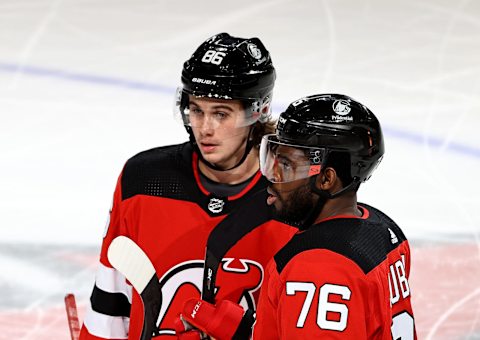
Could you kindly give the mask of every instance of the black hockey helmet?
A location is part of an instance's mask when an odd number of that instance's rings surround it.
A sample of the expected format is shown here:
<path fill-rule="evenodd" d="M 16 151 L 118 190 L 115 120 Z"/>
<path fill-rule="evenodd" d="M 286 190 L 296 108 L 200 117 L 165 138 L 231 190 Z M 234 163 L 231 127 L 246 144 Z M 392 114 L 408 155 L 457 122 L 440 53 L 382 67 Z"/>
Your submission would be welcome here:
<path fill-rule="evenodd" d="M 270 104 L 276 75 L 269 52 L 258 38 L 245 38 L 233 37 L 226 33 L 220 33 L 208 39 L 200 45 L 188 60 L 184 63 L 181 78 L 182 86 L 178 88 L 175 100 L 175 115 L 180 117 L 190 137 L 190 142 L 197 151 L 200 158 L 211 168 L 222 171 L 230 170 L 237 167 L 244 162 L 254 144 L 254 132 L 256 122 L 264 123 L 270 121 Z M 206 161 L 198 149 L 192 129 L 196 123 L 201 124 L 201 120 L 195 119 L 194 113 L 190 118 L 189 101 L 189 95 L 217 99 L 232 100 L 240 100 L 243 106 L 245 114 L 237 119 L 236 126 L 241 127 L 250 126 L 249 135 L 243 156 L 236 165 L 228 169 L 220 168 Z"/>
<path fill-rule="evenodd" d="M 241 100 L 245 107 L 245 118 L 242 122 L 243 126 L 252 125 L 258 120 L 265 121 L 269 118 L 269 112 L 263 109 L 270 103 L 276 75 L 269 52 L 258 38 L 245 38 L 233 37 L 226 33 L 220 33 L 208 39 L 200 45 L 189 59 L 184 63 L 181 77 L 182 85 L 177 92 L 177 112 L 181 114 L 185 127 L 191 124 L 187 107 L 188 103 L 188 94 L 199 97 L 203 97 L 223 99 L 236 99 Z"/>
<path fill-rule="evenodd" d="M 369 179 L 372 173 L 382 159 L 384 152 L 384 145 L 381 127 L 379 121 L 371 111 L 362 104 L 347 96 L 339 94 L 324 94 L 305 97 L 291 103 L 285 111 L 279 117 L 276 134 L 265 136 L 262 141 L 260 157 L 262 171 L 267 178 L 274 182 L 285 182 L 317 175 L 328 162 L 329 157 L 335 154 L 345 156 L 349 163 L 349 174 L 352 182 L 348 186 L 352 188 L 358 187 L 358 184 Z M 303 164 L 303 168 L 296 169 L 295 175 L 275 181 L 274 166 L 275 151 L 279 145 L 301 149 L 309 160 Z"/>

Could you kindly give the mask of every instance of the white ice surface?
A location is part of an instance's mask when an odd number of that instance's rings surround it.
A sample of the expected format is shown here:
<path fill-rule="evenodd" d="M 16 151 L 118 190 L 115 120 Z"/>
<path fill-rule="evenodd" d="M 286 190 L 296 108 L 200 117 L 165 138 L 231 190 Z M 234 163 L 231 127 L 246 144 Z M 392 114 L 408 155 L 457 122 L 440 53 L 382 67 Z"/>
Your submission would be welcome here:
<path fill-rule="evenodd" d="M 410 237 L 444 239 L 457 235 L 470 238 L 478 237 L 480 226 L 480 185 L 477 179 L 480 168 L 480 63 L 480 3 L 473 1 L 334 1 L 241 1 L 178 2 L 162 1 L 71 1 L 0 1 L 0 173 L 2 241 L 17 242 L 99 244 L 116 179 L 125 161 L 139 151 L 156 146 L 181 142 L 187 138 L 185 131 L 172 117 L 172 97 L 179 80 L 182 63 L 199 43 L 214 33 L 226 31 L 234 35 L 260 37 L 272 54 L 278 77 L 274 101 L 277 115 L 291 101 L 305 95 L 323 92 L 338 92 L 348 94 L 370 107 L 380 118 L 385 130 L 386 154 L 384 161 L 372 178 L 360 191 L 359 198 L 384 210 L 396 220 Z"/>
<path fill-rule="evenodd" d="M 3 294 L 0 307 L 8 309 L 23 308 L 13 319 L 4 313 L 0 326 L 8 338 L 52 339 L 56 329 L 59 338 L 67 338 L 64 316 L 57 312 L 56 322 L 45 322 L 52 314 L 50 308 L 61 303 L 64 292 L 75 291 L 81 306 L 85 306 L 94 280 L 94 257 L 100 244 L 117 177 L 127 159 L 140 151 L 157 146 L 178 143 L 187 139 L 187 133 L 172 117 L 173 91 L 179 83 L 182 64 L 202 41 L 213 34 L 224 31 L 243 37 L 259 36 L 271 52 L 278 75 L 274 97 L 274 110 L 277 115 L 289 102 L 309 94 L 331 92 L 348 94 L 368 106 L 381 120 L 386 141 L 386 155 L 379 168 L 359 192 L 359 199 L 383 210 L 399 223 L 412 241 L 473 241 L 480 245 L 480 62 L 480 2 L 437 0 L 414 1 L 372 0 L 185 1 L 147 0 L 0 0 L 0 265 L 9 273 L 0 277 Z M 419 329 L 429 339 L 452 339 L 438 336 L 440 324 L 458 329 L 455 319 L 445 321 L 451 312 L 474 306 L 479 290 L 461 292 L 465 297 L 457 302 L 456 287 L 470 287 L 461 280 L 476 280 L 471 274 L 480 256 L 479 247 L 468 248 L 456 258 L 415 259 L 422 264 L 413 275 L 417 289 L 413 296 L 428 305 L 416 305 Z M 449 261 L 466 261 L 465 270 L 446 282 L 422 278 L 422 270 L 440 268 Z M 480 313 L 478 308 L 463 319 L 473 337 Z M 424 296 L 439 291 L 438 299 L 425 300 Z M 462 263 L 445 268 L 453 272 Z M 26 316 L 33 311 L 34 322 Z"/>
<path fill-rule="evenodd" d="M 385 128 L 386 156 L 378 170 L 360 192 L 360 199 L 383 209 L 395 219 L 410 237 L 447 238 L 453 233 L 476 238 L 480 229 L 480 185 L 477 179 L 480 168 L 480 63 L 480 3 L 473 1 L 450 2 L 446 1 L 273 1 L 211 2 L 125 1 L 0 1 L 0 173 L 2 240 L 12 242 L 22 241 L 99 244 L 116 179 L 126 159 L 143 149 L 184 141 L 187 136 L 182 127 L 172 118 L 172 99 L 183 62 L 200 42 L 214 33 L 225 31 L 235 35 L 260 37 L 271 52 L 278 74 L 275 96 L 276 114 L 291 101 L 305 95 L 322 92 L 338 92 L 348 94 L 370 107 L 380 118 Z"/>

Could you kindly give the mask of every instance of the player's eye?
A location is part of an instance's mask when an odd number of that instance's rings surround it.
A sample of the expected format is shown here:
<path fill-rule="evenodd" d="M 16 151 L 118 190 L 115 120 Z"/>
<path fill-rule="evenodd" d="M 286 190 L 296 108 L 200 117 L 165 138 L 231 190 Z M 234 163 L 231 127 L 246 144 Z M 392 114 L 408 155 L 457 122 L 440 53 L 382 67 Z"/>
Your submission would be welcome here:
<path fill-rule="evenodd" d="M 283 171 L 289 171 L 293 169 L 292 163 L 287 159 L 282 157 L 280 157 L 278 163 L 282 170 Z"/>
<path fill-rule="evenodd" d="M 214 114 L 215 118 L 219 120 L 223 120 L 229 117 L 229 114 L 225 112 L 221 111 L 216 111 Z"/>
<path fill-rule="evenodd" d="M 203 113 L 203 112 L 200 108 L 196 107 L 191 107 L 190 110 L 190 114 L 196 115 L 199 116 L 197 115 L 202 115 Z"/>

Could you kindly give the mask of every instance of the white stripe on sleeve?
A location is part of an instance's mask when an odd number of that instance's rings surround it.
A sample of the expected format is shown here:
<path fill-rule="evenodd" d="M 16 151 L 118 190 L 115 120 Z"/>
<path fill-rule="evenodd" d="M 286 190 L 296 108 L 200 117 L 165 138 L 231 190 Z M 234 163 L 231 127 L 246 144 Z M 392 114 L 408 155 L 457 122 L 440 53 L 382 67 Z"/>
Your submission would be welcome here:
<path fill-rule="evenodd" d="M 130 303 L 131 305 L 132 299 L 132 286 L 127 283 L 125 277 L 120 272 L 113 268 L 107 267 L 100 263 L 96 275 L 96 281 L 95 283 L 98 288 L 104 291 L 111 293 L 121 293 L 125 295 Z"/>
<path fill-rule="evenodd" d="M 128 339 L 129 318 L 125 317 L 111 316 L 106 315 L 93 311 L 90 304 L 88 304 L 86 310 L 86 316 L 85 314 L 84 324 L 89 333 L 97 337 L 108 339 Z"/>

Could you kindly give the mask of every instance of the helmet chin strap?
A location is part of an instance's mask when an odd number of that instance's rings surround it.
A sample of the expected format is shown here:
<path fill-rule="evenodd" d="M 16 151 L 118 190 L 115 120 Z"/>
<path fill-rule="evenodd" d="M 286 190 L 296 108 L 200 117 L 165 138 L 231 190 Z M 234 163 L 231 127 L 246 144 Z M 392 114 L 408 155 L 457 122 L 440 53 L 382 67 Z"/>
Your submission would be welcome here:
<path fill-rule="evenodd" d="M 189 134 L 189 138 L 190 142 L 194 149 L 197 153 L 199 158 L 205 165 L 214 170 L 219 171 L 228 171 L 236 168 L 242 164 L 246 159 L 248 155 L 252 149 L 254 145 L 251 137 L 253 132 L 255 128 L 255 124 L 253 124 L 250 129 L 248 135 L 244 153 L 242 157 L 237 164 L 232 167 L 226 169 L 218 166 L 207 161 L 203 156 L 197 144 L 194 136 L 191 127 L 186 127 L 187 131 Z"/>
<path fill-rule="evenodd" d="M 349 191 L 354 190 L 355 187 L 360 184 L 359 180 L 355 177 L 351 183 L 337 192 L 332 194 L 327 191 L 319 189 L 316 185 L 316 180 L 319 175 L 316 175 L 309 178 L 309 185 L 310 189 L 314 194 L 318 195 L 318 199 L 316 204 L 310 211 L 304 220 L 300 224 L 300 229 L 303 230 L 308 229 L 315 221 L 318 216 L 321 212 L 325 204 L 328 199 L 332 199 L 340 196 L 344 194 Z"/>
<path fill-rule="evenodd" d="M 353 179 L 351 183 L 345 187 L 335 193 L 331 194 L 330 192 L 323 190 L 319 189 L 316 185 L 316 179 L 318 175 L 316 175 L 311 177 L 309 182 L 311 191 L 319 196 L 324 198 L 327 199 L 333 199 L 338 197 L 344 194 L 349 191 L 356 189 L 360 183 L 359 178 L 355 177 Z"/>

